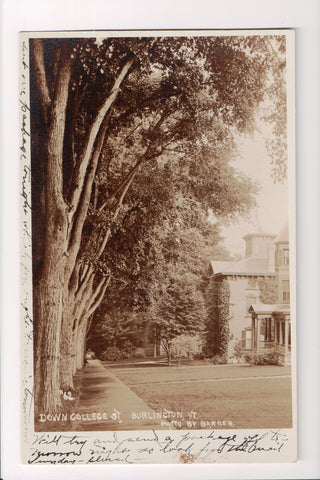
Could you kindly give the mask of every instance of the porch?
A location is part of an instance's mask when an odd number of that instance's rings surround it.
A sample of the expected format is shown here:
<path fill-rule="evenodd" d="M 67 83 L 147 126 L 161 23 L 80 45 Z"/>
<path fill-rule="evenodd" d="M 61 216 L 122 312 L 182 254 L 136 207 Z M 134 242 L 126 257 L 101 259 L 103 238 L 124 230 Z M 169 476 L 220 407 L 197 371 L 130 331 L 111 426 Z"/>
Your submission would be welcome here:
<path fill-rule="evenodd" d="M 280 365 L 287 365 L 291 364 L 291 331 L 290 312 L 289 305 L 275 305 L 260 304 L 253 305 L 248 309 L 251 314 L 251 330 L 248 329 L 248 333 L 251 332 L 250 338 L 250 342 L 246 341 L 243 351 L 249 351 L 257 353 L 274 353 L 278 354 L 278 360 Z"/>

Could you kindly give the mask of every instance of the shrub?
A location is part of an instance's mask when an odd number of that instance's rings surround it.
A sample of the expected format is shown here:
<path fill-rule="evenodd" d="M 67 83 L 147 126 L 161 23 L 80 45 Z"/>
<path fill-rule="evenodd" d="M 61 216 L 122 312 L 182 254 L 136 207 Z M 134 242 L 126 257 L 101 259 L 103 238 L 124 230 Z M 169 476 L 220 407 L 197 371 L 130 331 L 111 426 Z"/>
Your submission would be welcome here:
<path fill-rule="evenodd" d="M 202 354 L 202 338 L 198 335 L 192 335 L 184 334 L 176 337 L 172 340 L 171 345 L 171 351 L 172 357 L 177 358 L 186 358 L 193 359 Z"/>
<path fill-rule="evenodd" d="M 100 354 L 100 359 L 104 361 L 114 361 L 119 360 L 127 357 L 124 357 L 122 352 L 116 347 L 114 346 L 110 346 L 112 347 L 107 347 L 107 349 Z"/>
<path fill-rule="evenodd" d="M 104 349 L 99 355 L 99 359 L 103 361 L 116 361 L 122 359 L 126 359 L 133 355 L 132 354 L 132 353 L 135 347 L 133 345 L 130 341 L 126 341 L 122 346 L 121 349 L 116 346 L 109 346 Z"/>
<path fill-rule="evenodd" d="M 209 360 L 215 365 L 220 365 L 227 364 L 227 357 L 224 355 L 215 355 Z"/>
<path fill-rule="evenodd" d="M 132 355 L 133 351 L 134 351 L 135 347 L 128 339 L 122 346 L 120 352 L 122 356 L 122 358 L 127 358 Z"/>
<path fill-rule="evenodd" d="M 244 355 L 244 358 L 246 362 L 251 364 L 252 365 L 278 365 L 279 363 L 279 357 L 277 353 L 276 352 L 268 353 L 257 353 L 251 352 L 253 353 L 248 353 Z"/>
<path fill-rule="evenodd" d="M 197 352 L 194 356 L 194 359 L 202 360 L 206 360 L 206 355 L 202 352 L 198 353 Z"/>
<path fill-rule="evenodd" d="M 239 363 L 242 359 L 243 356 L 241 348 L 241 341 L 238 340 L 234 345 L 234 351 L 233 355 Z"/>
<path fill-rule="evenodd" d="M 133 357 L 137 359 L 141 358 L 145 358 L 145 353 L 144 348 L 140 347 L 139 347 L 135 349 L 133 353 Z"/>

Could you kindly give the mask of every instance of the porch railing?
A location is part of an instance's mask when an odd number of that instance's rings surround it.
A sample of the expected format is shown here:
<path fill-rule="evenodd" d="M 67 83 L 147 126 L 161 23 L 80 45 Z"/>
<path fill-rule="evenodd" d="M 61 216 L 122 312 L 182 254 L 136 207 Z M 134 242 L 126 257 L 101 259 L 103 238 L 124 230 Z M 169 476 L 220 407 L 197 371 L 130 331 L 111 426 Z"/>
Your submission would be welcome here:
<path fill-rule="evenodd" d="M 285 353 L 285 345 L 281 344 L 277 344 L 277 342 L 274 346 L 275 351 L 278 353 L 286 354 Z M 288 345 L 287 348 L 287 352 L 291 352 L 291 345 Z"/>
<path fill-rule="evenodd" d="M 260 340 L 259 345 L 261 350 L 269 350 L 274 349 L 275 344 L 273 343 L 275 342 L 268 341 L 264 341 Z"/>
<path fill-rule="evenodd" d="M 278 344 L 274 342 L 260 340 L 259 345 L 259 350 L 262 351 L 274 351 L 278 353 L 285 354 L 285 346 L 281 344 Z M 247 342 L 246 345 L 241 347 L 242 352 L 243 351 L 250 351 L 254 350 L 255 351 L 257 350 L 257 346 L 255 344 L 253 350 L 251 347 L 251 343 Z M 287 345 L 287 352 L 291 352 L 291 345 Z"/>

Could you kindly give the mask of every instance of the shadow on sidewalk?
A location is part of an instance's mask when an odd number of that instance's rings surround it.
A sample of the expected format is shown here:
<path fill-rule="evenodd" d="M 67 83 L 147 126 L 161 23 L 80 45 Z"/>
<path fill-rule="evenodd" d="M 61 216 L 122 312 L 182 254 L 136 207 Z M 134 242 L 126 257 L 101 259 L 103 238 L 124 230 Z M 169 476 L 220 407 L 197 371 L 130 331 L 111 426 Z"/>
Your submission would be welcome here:
<path fill-rule="evenodd" d="M 157 418 L 156 412 L 152 409 L 128 387 L 113 374 L 111 370 L 103 366 L 99 360 L 88 360 L 88 362 L 81 371 L 76 374 L 76 380 L 79 385 L 79 396 L 75 412 L 70 413 L 70 431 L 88 431 L 145 430 L 160 429 L 161 419 Z"/>

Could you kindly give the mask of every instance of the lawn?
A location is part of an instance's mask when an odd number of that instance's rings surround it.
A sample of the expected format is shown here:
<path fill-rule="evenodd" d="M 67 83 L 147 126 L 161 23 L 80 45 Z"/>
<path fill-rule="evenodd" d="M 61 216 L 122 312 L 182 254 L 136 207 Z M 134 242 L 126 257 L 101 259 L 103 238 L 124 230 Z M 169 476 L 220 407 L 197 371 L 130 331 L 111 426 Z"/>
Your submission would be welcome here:
<path fill-rule="evenodd" d="M 290 367 L 266 366 L 253 367 L 243 366 L 212 366 L 188 367 L 184 366 L 179 368 L 175 367 L 169 367 L 121 368 L 113 369 L 113 373 L 128 386 L 152 408 L 156 411 L 161 411 L 165 409 L 175 412 L 184 412 L 185 416 L 192 410 L 197 412 L 197 422 L 194 428 L 204 428 L 203 422 L 208 422 L 205 428 L 217 427 L 219 422 L 225 422 L 225 427 L 242 429 L 249 428 L 288 428 L 292 427 L 291 402 L 291 386 Z"/>

